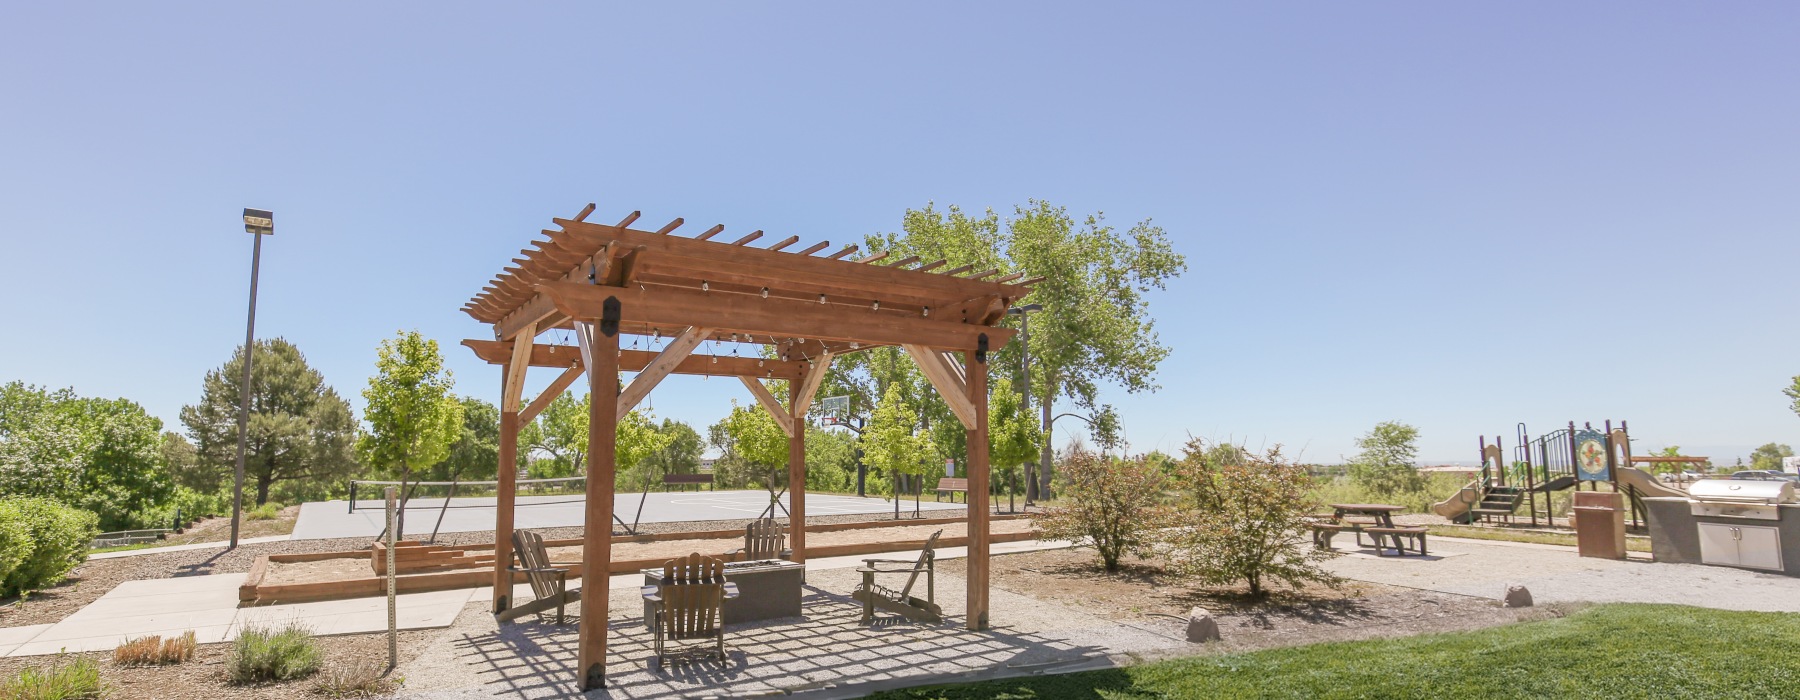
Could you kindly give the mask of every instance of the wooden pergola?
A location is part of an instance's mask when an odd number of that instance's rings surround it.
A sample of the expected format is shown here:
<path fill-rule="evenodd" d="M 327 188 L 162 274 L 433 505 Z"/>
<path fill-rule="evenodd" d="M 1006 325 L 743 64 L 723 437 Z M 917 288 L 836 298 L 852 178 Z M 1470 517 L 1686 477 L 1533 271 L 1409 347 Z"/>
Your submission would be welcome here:
<path fill-rule="evenodd" d="M 472 317 L 493 327 L 493 339 L 463 341 L 484 360 L 503 367 L 493 605 L 496 614 L 509 608 L 518 431 L 586 373 L 591 397 L 582 575 L 586 595 L 580 599 L 579 684 L 584 691 L 604 685 L 617 422 L 669 374 L 737 377 L 787 435 L 791 545 L 794 561 L 805 562 L 805 425 L 809 406 L 833 358 L 877 347 L 899 346 L 913 358 L 967 429 L 968 525 L 967 626 L 978 631 L 988 624 L 988 356 L 1011 340 L 1014 330 L 995 326 L 1035 280 L 911 257 L 891 259 L 885 252 L 858 258 L 855 244 L 820 257 L 828 241 L 789 251 L 800 239 L 790 235 L 766 247 L 751 247 L 764 233 L 755 231 L 726 242 L 718 225 L 692 237 L 678 236 L 679 218 L 653 231 L 630 228 L 640 216 L 635 211 L 615 225 L 587 222 L 592 203 L 571 219 L 559 219 L 463 308 Z M 754 357 L 695 354 L 704 341 L 758 344 L 771 350 Z M 561 371 L 544 392 L 526 402 L 522 385 L 531 366 Z M 671 339 L 659 352 L 620 349 L 624 335 Z M 539 344 L 538 334 L 554 329 L 570 329 L 578 345 Z M 785 406 L 762 381 L 786 379 L 789 396 Z M 622 388 L 621 371 L 637 374 Z"/>

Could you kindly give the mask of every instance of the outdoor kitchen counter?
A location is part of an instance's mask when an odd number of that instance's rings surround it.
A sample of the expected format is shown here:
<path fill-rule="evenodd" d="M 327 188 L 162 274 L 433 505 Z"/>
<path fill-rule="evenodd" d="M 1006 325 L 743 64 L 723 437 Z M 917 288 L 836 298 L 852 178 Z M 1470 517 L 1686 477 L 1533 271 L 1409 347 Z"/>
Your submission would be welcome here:
<path fill-rule="evenodd" d="M 1778 513 L 1776 519 L 1756 519 L 1695 514 L 1690 499 L 1671 497 L 1643 498 L 1647 510 L 1653 555 L 1657 562 L 1721 565 L 1800 577 L 1800 504 L 1769 505 Z M 1721 537 L 1735 537 L 1744 549 L 1739 560 L 1734 563 L 1728 553 L 1723 560 L 1716 552 L 1709 562 L 1702 552 L 1702 528 L 1709 527 Z"/>

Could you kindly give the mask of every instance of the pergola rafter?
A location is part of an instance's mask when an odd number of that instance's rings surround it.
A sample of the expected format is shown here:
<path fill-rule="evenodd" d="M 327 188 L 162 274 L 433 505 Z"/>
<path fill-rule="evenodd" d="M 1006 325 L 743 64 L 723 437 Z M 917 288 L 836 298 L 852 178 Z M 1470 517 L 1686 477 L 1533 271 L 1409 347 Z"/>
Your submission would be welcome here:
<path fill-rule="evenodd" d="M 946 261 L 907 256 L 890 261 L 886 251 L 851 261 L 856 245 L 819 257 L 831 244 L 825 240 L 788 253 L 801 237 L 788 235 L 767 247 L 755 247 L 761 229 L 733 240 L 714 240 L 725 228 L 716 225 L 691 238 L 673 235 L 684 223 L 678 217 L 654 232 L 630 228 L 641 216 L 635 211 L 612 226 L 588 222 L 592 203 L 571 219 L 558 219 L 464 306 L 466 313 L 493 328 L 493 339 L 463 341 L 480 359 L 502 367 L 502 408 L 494 598 L 495 613 L 511 607 L 511 548 L 519 429 L 586 373 L 592 397 L 618 397 L 590 402 L 583 573 L 585 589 L 607 591 L 617 419 L 641 402 L 669 374 L 738 377 L 789 438 L 789 506 L 791 547 L 795 561 L 805 562 L 805 420 L 834 358 L 876 347 L 899 346 L 914 358 L 968 431 L 968 627 L 982 630 L 987 624 L 988 485 L 987 426 L 987 357 L 1010 341 L 1014 331 L 997 326 L 1009 306 L 1030 293 L 1030 286 L 992 269 L 970 277 L 968 265 L 940 272 Z M 579 665 L 583 690 L 603 686 L 608 597 L 596 594 L 582 596 Z M 531 366 L 561 370 L 548 389 L 526 403 L 521 386 Z M 752 357 L 700 352 L 707 342 L 758 345 Z M 621 348 L 622 336 L 670 340 L 658 352 Z M 539 342 L 540 333 L 570 330 L 575 345 Z M 763 380 L 784 380 L 789 394 L 784 405 Z M 623 389 L 619 372 L 638 373 Z"/>

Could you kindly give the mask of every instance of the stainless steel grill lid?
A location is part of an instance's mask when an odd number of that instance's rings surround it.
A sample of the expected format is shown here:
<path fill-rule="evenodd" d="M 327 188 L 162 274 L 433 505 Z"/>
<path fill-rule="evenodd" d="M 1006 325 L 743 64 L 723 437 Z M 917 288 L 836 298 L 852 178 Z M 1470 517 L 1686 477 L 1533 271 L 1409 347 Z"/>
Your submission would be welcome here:
<path fill-rule="evenodd" d="M 1691 500 L 1743 503 L 1783 504 L 1797 502 L 1794 483 L 1789 481 L 1740 480 L 1726 479 L 1707 479 L 1694 482 L 1689 488 L 1688 495 Z"/>

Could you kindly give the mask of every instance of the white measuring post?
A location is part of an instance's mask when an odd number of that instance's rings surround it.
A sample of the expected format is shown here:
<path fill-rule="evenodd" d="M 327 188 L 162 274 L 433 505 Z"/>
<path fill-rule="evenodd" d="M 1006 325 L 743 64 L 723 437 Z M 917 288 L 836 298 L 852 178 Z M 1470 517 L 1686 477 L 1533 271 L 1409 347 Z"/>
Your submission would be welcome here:
<path fill-rule="evenodd" d="M 385 560 L 387 607 L 387 622 L 389 659 L 387 668 L 390 672 L 397 667 L 397 632 L 396 555 L 395 550 L 397 542 L 396 524 L 397 518 L 397 488 L 389 485 L 385 490 L 387 534 Z"/>

